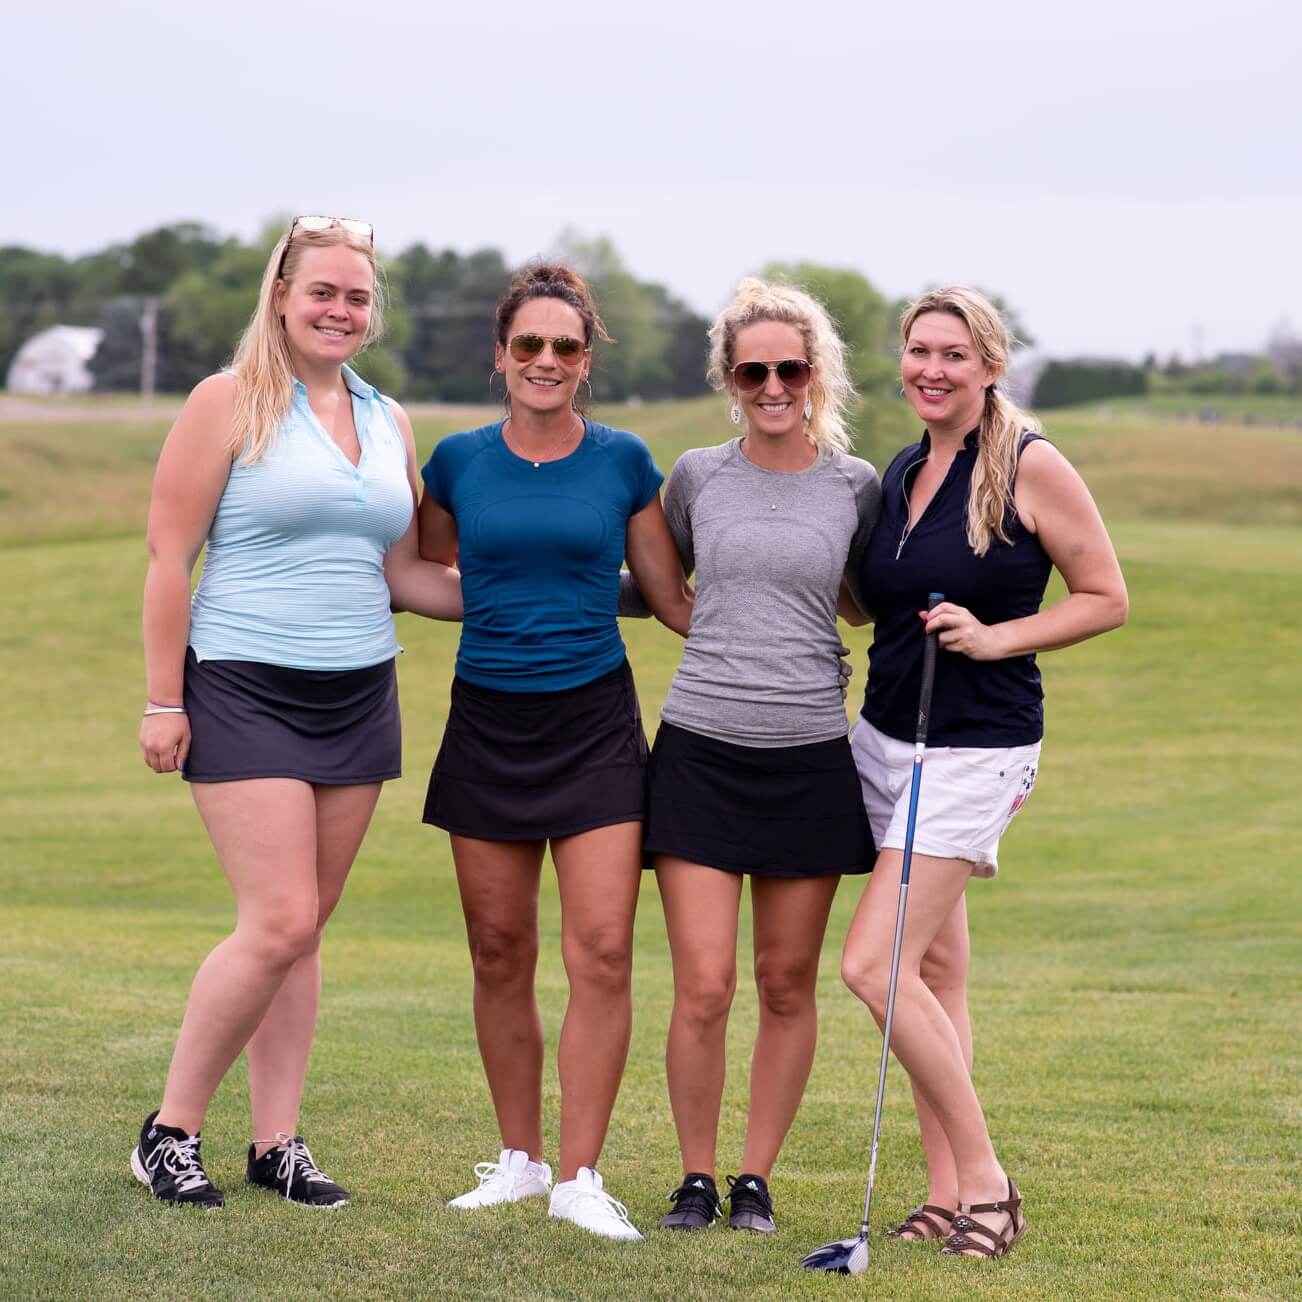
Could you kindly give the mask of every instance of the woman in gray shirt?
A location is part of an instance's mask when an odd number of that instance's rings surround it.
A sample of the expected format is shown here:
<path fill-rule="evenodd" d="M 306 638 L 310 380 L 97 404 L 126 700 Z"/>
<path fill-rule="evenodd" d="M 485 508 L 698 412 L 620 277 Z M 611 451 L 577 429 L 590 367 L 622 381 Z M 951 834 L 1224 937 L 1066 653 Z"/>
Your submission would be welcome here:
<path fill-rule="evenodd" d="M 741 1176 L 729 1177 L 732 1227 L 765 1232 L 775 1229 L 768 1179 L 808 1081 L 816 1040 L 815 983 L 828 914 L 841 874 L 868 872 L 875 855 L 847 740 L 845 648 L 836 625 L 838 604 L 852 600 L 847 583 L 880 510 L 880 482 L 871 465 L 851 455 L 843 411 L 852 394 L 841 342 L 824 308 L 799 289 L 747 279 L 712 328 L 709 379 L 731 399 L 731 419 L 745 432 L 721 446 L 687 451 L 672 470 L 665 496 L 666 513 L 687 574 L 695 571 L 696 601 L 683 656 L 665 703 L 651 761 L 646 848 L 653 856 L 672 950 L 675 996 L 667 1053 L 668 1082 L 685 1174 L 662 1227 L 687 1230 L 707 1227 L 721 1210 L 714 1176 L 716 1139 L 725 1067 L 725 1030 L 735 984 L 739 904 L 744 876 L 750 876 L 759 1012 Z"/>

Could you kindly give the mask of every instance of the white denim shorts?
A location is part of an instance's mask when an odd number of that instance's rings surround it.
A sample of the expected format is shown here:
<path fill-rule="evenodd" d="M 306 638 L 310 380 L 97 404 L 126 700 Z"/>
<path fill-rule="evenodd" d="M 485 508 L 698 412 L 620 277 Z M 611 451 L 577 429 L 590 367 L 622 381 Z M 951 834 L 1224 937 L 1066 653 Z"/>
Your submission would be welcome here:
<path fill-rule="evenodd" d="M 1034 788 L 1041 745 L 1037 742 L 1024 747 L 926 747 L 914 838 L 915 853 L 972 862 L 975 877 L 993 877 L 998 870 L 997 853 L 1000 837 Z M 860 717 L 852 728 L 851 743 L 865 805 L 878 850 L 904 847 L 915 745 L 887 736 Z"/>

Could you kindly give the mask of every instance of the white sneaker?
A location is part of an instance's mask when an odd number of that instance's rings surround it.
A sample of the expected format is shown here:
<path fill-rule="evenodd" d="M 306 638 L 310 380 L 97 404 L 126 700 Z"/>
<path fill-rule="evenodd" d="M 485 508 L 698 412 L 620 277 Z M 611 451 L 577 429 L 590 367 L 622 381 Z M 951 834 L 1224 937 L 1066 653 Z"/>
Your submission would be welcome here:
<path fill-rule="evenodd" d="M 474 1172 L 479 1181 L 478 1187 L 448 1202 L 449 1209 L 470 1210 L 550 1194 L 552 1187 L 552 1172 L 549 1164 L 531 1162 L 527 1153 L 521 1150 L 503 1149 L 497 1162 L 482 1162 L 475 1165 Z"/>
<path fill-rule="evenodd" d="M 579 1167 L 575 1180 L 558 1183 L 552 1191 L 549 1208 L 549 1216 L 565 1220 L 593 1233 L 615 1240 L 640 1241 L 643 1237 L 628 1219 L 627 1208 L 603 1190 L 602 1178 L 596 1171 L 586 1167 Z"/>

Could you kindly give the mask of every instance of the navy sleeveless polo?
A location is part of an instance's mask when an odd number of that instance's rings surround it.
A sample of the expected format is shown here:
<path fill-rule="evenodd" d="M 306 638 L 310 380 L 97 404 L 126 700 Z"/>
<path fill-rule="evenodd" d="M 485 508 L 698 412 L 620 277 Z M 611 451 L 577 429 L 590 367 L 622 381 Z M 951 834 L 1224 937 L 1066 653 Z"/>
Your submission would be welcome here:
<path fill-rule="evenodd" d="M 942 592 L 946 600 L 969 609 L 980 622 L 993 624 L 1037 613 L 1053 566 L 1038 539 L 1023 526 L 1010 503 L 1006 544 L 995 540 L 982 558 L 975 554 L 966 539 L 966 505 L 977 454 L 978 432 L 967 435 L 945 478 L 912 530 L 908 530 L 910 487 L 930 448 L 929 434 L 897 455 L 883 477 L 882 514 L 863 556 L 860 577 L 865 600 L 875 619 L 862 717 L 886 735 L 911 743 L 915 737 L 924 639 L 918 612 L 926 608 L 928 592 Z M 1027 745 L 1042 740 L 1044 693 L 1033 653 L 997 661 L 975 661 L 959 653 L 939 650 L 928 736 L 930 745 L 996 747 Z M 1020 449 L 1041 435 L 1026 433 Z"/>

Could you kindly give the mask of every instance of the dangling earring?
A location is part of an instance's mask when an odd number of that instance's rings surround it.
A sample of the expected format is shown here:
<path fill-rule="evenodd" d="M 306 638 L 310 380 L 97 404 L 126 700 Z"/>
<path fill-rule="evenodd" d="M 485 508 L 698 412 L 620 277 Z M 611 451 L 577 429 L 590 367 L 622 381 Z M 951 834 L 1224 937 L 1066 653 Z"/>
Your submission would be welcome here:
<path fill-rule="evenodd" d="M 812 400 L 807 395 L 803 409 L 803 416 L 805 421 L 808 422 L 811 420 L 813 412 Z"/>
<path fill-rule="evenodd" d="M 729 417 L 731 421 L 735 426 L 739 426 L 741 422 L 741 411 L 738 403 L 734 402 L 731 406 L 729 412 Z"/>

